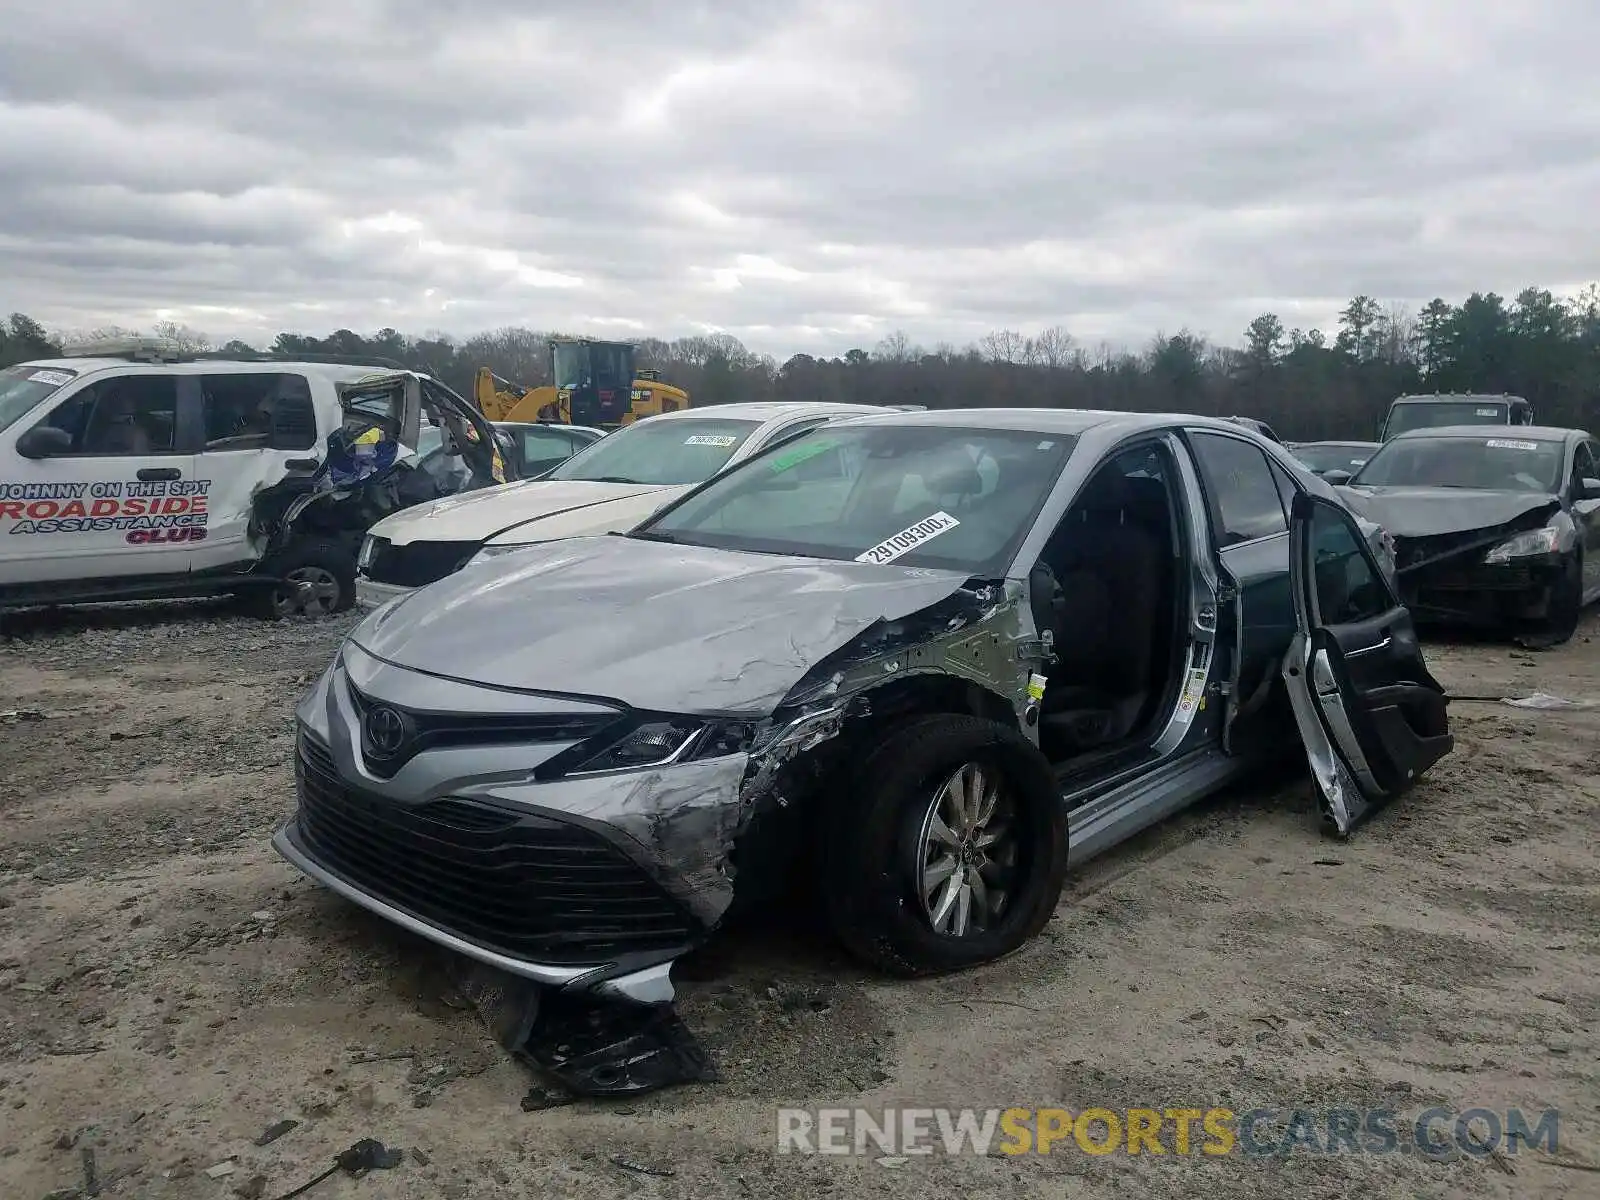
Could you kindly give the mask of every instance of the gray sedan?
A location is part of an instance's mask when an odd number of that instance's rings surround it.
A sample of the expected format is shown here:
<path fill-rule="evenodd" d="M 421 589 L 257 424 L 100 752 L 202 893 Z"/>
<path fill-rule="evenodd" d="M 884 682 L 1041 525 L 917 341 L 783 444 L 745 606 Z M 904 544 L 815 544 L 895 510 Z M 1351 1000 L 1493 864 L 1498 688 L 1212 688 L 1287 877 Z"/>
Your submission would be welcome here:
<path fill-rule="evenodd" d="M 735 904 L 758 903 L 794 879 L 811 886 L 844 945 L 878 967 L 908 975 L 967 967 L 1013 951 L 1038 933 L 1054 910 L 1068 870 L 1295 746 L 1305 747 L 1326 823 L 1341 836 L 1452 749 L 1444 694 L 1427 670 L 1408 616 L 1358 522 L 1333 491 L 1279 446 L 1231 421 L 1039 409 L 884 413 L 818 429 L 771 448 L 686 493 L 629 533 L 545 543 L 483 561 L 372 613 L 298 707 L 298 811 L 274 836 L 278 851 L 310 876 L 396 923 L 481 961 L 548 986 L 657 1003 L 671 1000 L 670 965 L 720 926 Z"/>

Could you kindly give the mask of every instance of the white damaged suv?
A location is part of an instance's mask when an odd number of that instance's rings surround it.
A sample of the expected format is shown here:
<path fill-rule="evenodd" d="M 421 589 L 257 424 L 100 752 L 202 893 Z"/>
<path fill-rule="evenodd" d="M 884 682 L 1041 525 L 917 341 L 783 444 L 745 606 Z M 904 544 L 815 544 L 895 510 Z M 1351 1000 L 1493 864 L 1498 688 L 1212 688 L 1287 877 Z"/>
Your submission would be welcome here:
<path fill-rule="evenodd" d="M 150 339 L 123 339 L 0 370 L 0 611 L 40 605 L 238 593 L 249 595 L 267 616 L 336 611 L 353 603 L 356 554 L 366 527 L 397 509 L 457 490 L 507 481 L 507 467 L 492 428 L 472 406 L 427 376 L 399 369 L 375 373 L 373 364 L 183 356 Z M 416 449 L 425 431 L 442 440 L 455 470 L 417 469 Z"/>

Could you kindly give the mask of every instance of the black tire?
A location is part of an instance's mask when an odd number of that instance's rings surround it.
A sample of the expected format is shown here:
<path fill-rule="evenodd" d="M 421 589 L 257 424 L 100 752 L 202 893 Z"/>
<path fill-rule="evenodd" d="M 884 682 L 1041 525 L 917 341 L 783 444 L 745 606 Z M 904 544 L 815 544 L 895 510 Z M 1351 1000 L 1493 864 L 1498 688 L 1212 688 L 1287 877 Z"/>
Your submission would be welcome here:
<path fill-rule="evenodd" d="M 1583 568 L 1581 555 L 1576 552 L 1564 560 L 1561 575 L 1551 588 L 1546 617 L 1526 630 L 1517 640 L 1524 647 L 1537 650 L 1550 649 L 1566 644 L 1575 634 L 1581 621 L 1583 599 Z"/>
<path fill-rule="evenodd" d="M 293 542 L 264 562 L 260 569 L 263 575 L 285 580 L 307 575 L 336 589 L 336 593 L 324 607 L 325 612 L 340 613 L 349 610 L 355 602 L 356 550 L 331 538 L 307 538 Z M 247 599 L 250 610 L 265 620 L 279 620 L 292 615 L 304 615 L 294 605 L 289 584 L 281 583 L 257 588 Z"/>
<path fill-rule="evenodd" d="M 937 714 L 909 718 L 891 727 L 830 799 L 822 831 L 820 875 L 828 917 L 838 939 L 857 957 L 894 975 L 915 976 L 960 970 L 1007 955 L 1037 935 L 1052 916 L 1062 888 L 1067 864 L 1067 816 L 1052 769 L 1042 754 L 1015 729 L 989 720 L 963 715 Z M 997 771 L 1009 790 L 1020 835 L 1017 841 L 1017 886 L 996 927 L 959 936 L 936 932 L 916 890 L 916 832 L 942 784 L 967 762 Z"/>

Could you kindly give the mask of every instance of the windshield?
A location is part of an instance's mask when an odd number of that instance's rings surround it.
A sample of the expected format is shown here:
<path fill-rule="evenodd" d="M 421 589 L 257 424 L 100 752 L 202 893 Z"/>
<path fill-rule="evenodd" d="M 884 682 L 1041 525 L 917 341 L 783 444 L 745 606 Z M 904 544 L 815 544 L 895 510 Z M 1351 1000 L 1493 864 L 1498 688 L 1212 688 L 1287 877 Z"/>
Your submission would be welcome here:
<path fill-rule="evenodd" d="M 727 418 L 687 417 L 645 420 L 619 430 L 589 445 L 543 478 L 550 480 L 578 480 L 645 484 L 665 486 L 700 483 L 718 472 L 757 428 L 757 422 Z"/>
<path fill-rule="evenodd" d="M 747 461 L 639 528 L 633 536 L 752 552 L 956 570 L 972 575 L 1001 575 L 1059 476 L 1077 438 L 1021 431 L 919 426 L 838 426 L 811 431 Z"/>
<path fill-rule="evenodd" d="M 1414 429 L 1464 425 L 1509 425 L 1509 406 L 1503 402 L 1464 400 L 1459 402 L 1438 402 L 1398 403 L 1392 407 L 1384 432 L 1386 439 Z"/>
<path fill-rule="evenodd" d="M 27 366 L 17 366 L 0 371 L 0 431 L 4 430 L 33 410 L 39 402 L 75 377 L 74 371 L 57 368 L 42 368 Z"/>
<path fill-rule="evenodd" d="M 1553 493 L 1559 490 L 1564 462 L 1564 446 L 1560 442 L 1500 437 L 1455 436 L 1414 438 L 1391 442 L 1375 454 L 1351 482 L 1360 486 L 1399 487 L 1446 487 L 1517 492 Z"/>
<path fill-rule="evenodd" d="M 1329 470 L 1345 470 L 1353 473 L 1364 464 L 1373 453 L 1373 447 L 1331 443 L 1319 445 L 1300 445 L 1293 450 L 1294 457 L 1314 472 L 1319 473 Z"/>
<path fill-rule="evenodd" d="M 585 389 L 591 387 L 606 389 L 631 387 L 629 364 L 631 348 L 623 344 L 577 343 L 556 343 L 553 348 L 553 373 L 555 386 L 559 389 Z"/>

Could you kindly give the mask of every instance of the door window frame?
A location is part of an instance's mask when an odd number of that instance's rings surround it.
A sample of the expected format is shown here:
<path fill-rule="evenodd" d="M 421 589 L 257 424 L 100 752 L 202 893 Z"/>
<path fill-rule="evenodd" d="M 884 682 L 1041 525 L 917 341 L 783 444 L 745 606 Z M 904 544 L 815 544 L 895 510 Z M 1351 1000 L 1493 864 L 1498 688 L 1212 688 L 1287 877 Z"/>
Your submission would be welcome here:
<path fill-rule="evenodd" d="M 1287 536 L 1291 521 L 1291 512 L 1285 504 L 1281 485 L 1273 467 L 1277 465 L 1270 454 L 1255 442 L 1227 431 L 1200 427 L 1184 427 L 1181 432 L 1204 498 L 1213 551 L 1221 553 Z M 1224 543 L 1221 539 L 1226 530 L 1217 485 L 1212 481 L 1207 464 L 1195 439 L 1202 436 L 1233 442 L 1247 447 L 1260 455 L 1278 499 L 1280 512 L 1284 522 L 1283 530 L 1237 541 Z"/>
<path fill-rule="evenodd" d="M 85 393 L 112 382 L 129 379 L 158 379 L 170 384 L 173 394 L 173 427 L 172 446 L 138 451 L 97 451 L 77 450 L 51 455 L 39 461 L 95 461 L 99 460 L 194 457 L 196 436 L 204 437 L 199 408 L 200 396 L 198 383 L 193 377 L 148 371 L 125 371 L 113 373 L 99 373 L 80 377 L 81 384 L 67 396 L 52 398 L 47 411 L 31 424 L 26 431 L 49 427 L 62 428 L 53 424 L 54 417 L 66 406 L 78 402 Z M 103 399 L 97 396 L 94 402 L 96 409 Z"/>

